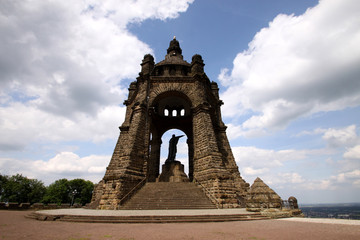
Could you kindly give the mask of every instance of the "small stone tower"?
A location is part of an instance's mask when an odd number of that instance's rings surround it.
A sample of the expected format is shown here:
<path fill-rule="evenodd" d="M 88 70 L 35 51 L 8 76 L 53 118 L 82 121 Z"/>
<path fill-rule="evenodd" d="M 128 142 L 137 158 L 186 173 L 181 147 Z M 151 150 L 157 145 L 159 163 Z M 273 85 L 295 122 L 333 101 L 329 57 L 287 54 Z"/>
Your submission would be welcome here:
<path fill-rule="evenodd" d="M 245 206 L 245 201 L 249 186 L 241 177 L 229 144 L 226 134 L 226 127 L 222 120 L 220 107 L 223 103 L 219 98 L 219 91 L 217 83 L 210 81 L 204 71 L 204 65 L 202 57 L 197 54 L 192 57 L 191 63 L 183 60 L 182 51 L 178 41 L 174 38 L 170 43 L 165 59 L 156 64 L 152 55 L 145 55 L 141 65 L 141 71 L 136 81 L 130 83 L 128 98 L 124 103 L 127 107 L 125 120 L 120 127 L 120 135 L 110 162 L 104 177 L 96 187 L 93 196 L 92 205 L 100 209 L 119 209 L 122 199 L 127 193 L 142 181 L 153 182 L 159 177 L 161 138 L 166 131 L 174 128 L 182 131 L 186 134 L 188 149 L 189 173 L 189 180 L 202 185 L 211 199 L 215 199 L 223 208 Z"/>

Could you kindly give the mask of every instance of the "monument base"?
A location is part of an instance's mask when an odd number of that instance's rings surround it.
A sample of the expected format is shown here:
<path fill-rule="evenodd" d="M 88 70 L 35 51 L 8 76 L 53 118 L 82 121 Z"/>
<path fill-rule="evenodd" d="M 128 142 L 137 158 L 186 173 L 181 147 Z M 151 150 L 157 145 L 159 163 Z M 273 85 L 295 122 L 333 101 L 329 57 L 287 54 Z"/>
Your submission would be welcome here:
<path fill-rule="evenodd" d="M 184 171 L 184 165 L 179 161 L 178 161 L 174 160 L 176 161 L 166 162 L 162 166 L 162 172 L 158 178 L 157 177 L 157 182 L 188 182 L 190 181 Z"/>

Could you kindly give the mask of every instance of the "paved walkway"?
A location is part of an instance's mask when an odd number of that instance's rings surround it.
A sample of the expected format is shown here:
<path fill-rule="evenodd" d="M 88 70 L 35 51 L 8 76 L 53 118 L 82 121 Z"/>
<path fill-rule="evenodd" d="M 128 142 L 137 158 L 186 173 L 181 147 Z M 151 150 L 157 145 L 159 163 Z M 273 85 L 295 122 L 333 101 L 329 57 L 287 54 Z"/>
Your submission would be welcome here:
<path fill-rule="evenodd" d="M 56 215 L 69 215 L 92 216 L 185 216 L 208 215 L 223 215 L 242 214 L 253 213 L 247 211 L 243 208 L 233 209 L 206 209 L 172 210 L 98 210 L 78 208 L 79 209 L 64 209 L 46 210 L 42 210 L 36 211 L 43 214 Z M 291 218 L 287 218 L 277 219 L 277 221 L 286 221 L 299 222 L 316 223 L 335 224 L 356 225 L 360 225 L 360 220 L 333 219 L 323 218 L 298 218 L 295 217 Z"/>
<path fill-rule="evenodd" d="M 0 210 L 0 239 L 17 239 L 36 240 L 43 239 L 66 240 L 72 239 L 95 240 L 160 240 L 182 240 L 186 239 L 201 240 L 206 240 L 210 239 L 215 240 L 252 240 L 256 239 L 271 240 L 316 240 L 337 240 L 341 239 L 352 240 L 356 240 L 360 239 L 360 228 L 358 225 L 340 224 L 327 224 L 307 222 L 298 222 L 292 220 L 269 220 L 247 221 L 196 223 L 144 224 L 115 224 L 93 223 L 81 223 L 50 221 L 37 221 L 25 218 L 29 211 L 4 211 Z M 345 220 L 336 220 L 334 222 L 340 222 Z"/>
<path fill-rule="evenodd" d="M 42 210 L 36 211 L 43 214 L 56 215 L 70 215 L 93 216 L 182 216 L 187 215 L 185 216 L 206 215 L 223 215 L 242 214 L 253 213 L 247 211 L 243 208 L 237 209 L 205 209 L 171 210 L 98 210 L 78 208 L 79 209 L 64 209 L 46 210 Z"/>
<path fill-rule="evenodd" d="M 283 221 L 289 221 L 298 222 L 317 223 L 334 224 L 338 224 L 355 225 L 360 225 L 360 220 L 356 220 L 340 219 L 319 218 L 284 218 L 282 219 L 278 219 L 276 220 Z"/>

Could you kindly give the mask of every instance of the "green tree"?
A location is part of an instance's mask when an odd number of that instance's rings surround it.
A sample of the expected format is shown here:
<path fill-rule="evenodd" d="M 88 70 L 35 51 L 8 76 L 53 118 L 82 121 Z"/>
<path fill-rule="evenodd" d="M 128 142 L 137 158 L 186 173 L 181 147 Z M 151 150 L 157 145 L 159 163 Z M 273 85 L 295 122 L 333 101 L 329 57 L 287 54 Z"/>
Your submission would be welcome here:
<path fill-rule="evenodd" d="M 27 202 L 32 203 L 39 202 L 43 197 L 45 193 L 46 189 L 44 185 L 41 181 L 34 179 L 29 179 L 19 174 L 10 177 L 6 177 L 2 176 L 1 179 L 1 201 L 12 202 L 25 203 Z"/>
<path fill-rule="evenodd" d="M 81 205 L 85 205 L 85 204 L 90 202 L 91 201 L 92 193 L 94 186 L 94 184 L 90 181 L 86 181 L 83 179 L 76 179 L 69 181 L 70 193 L 70 195 L 72 199 L 71 203 L 80 203 Z"/>
<path fill-rule="evenodd" d="M 60 179 L 49 185 L 47 189 L 46 193 L 42 201 L 44 203 L 55 203 L 59 204 L 64 203 L 72 203 L 70 204 L 77 203 L 84 205 L 91 201 L 92 193 L 94 185 L 91 181 L 86 181 L 83 179 L 73 179 L 75 180 Z"/>
<path fill-rule="evenodd" d="M 4 196 L 5 190 L 5 186 L 6 186 L 8 181 L 8 177 L 5 175 L 1 175 L 0 173 L 0 202 L 6 201 L 5 200 Z"/>
<path fill-rule="evenodd" d="M 44 182 L 34 179 L 30 179 L 30 188 L 31 190 L 28 196 L 29 196 L 30 201 L 28 202 L 32 203 L 41 202 L 46 192 L 46 188 L 43 183 Z"/>
<path fill-rule="evenodd" d="M 42 201 L 44 203 L 55 203 L 59 204 L 64 203 L 70 203 L 70 197 L 69 193 L 70 193 L 69 185 L 69 181 L 66 179 L 61 179 L 57 180 L 48 186 L 44 197 Z"/>

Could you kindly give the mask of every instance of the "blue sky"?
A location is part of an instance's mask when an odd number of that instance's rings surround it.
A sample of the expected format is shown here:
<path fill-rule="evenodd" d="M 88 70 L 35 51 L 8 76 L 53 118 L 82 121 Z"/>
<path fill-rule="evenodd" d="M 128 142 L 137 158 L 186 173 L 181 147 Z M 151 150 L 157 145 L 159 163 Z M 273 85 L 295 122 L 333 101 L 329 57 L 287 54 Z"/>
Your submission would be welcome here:
<path fill-rule="evenodd" d="M 127 86 L 137 77 L 143 55 L 152 53 L 157 62 L 163 59 L 170 41 L 175 35 L 180 43 L 185 60 L 189 62 L 194 54 L 201 54 L 204 60 L 206 75 L 220 85 L 220 97 L 225 103 L 222 108 L 223 120 L 228 127 L 227 134 L 242 177 L 251 184 L 259 176 L 284 199 L 294 194 L 301 203 L 357 202 L 360 197 L 360 142 L 359 131 L 360 109 L 360 20 L 358 16 L 360 4 L 357 0 L 305 0 L 301 1 L 289 0 L 225 0 L 179 0 L 157 1 L 145 0 L 99 1 L 93 0 L 75 1 L 23 1 L 5 0 L 0 3 L 0 173 L 9 175 L 18 173 L 41 180 L 48 184 L 60 178 L 83 178 L 98 182 L 103 176 L 119 135 L 118 127 L 124 119 L 125 109 L 122 104 L 127 95 Z M 187 167 L 185 138 L 179 141 L 178 157 Z M 166 158 L 167 141 L 175 130 L 164 134 L 161 159 Z"/>

